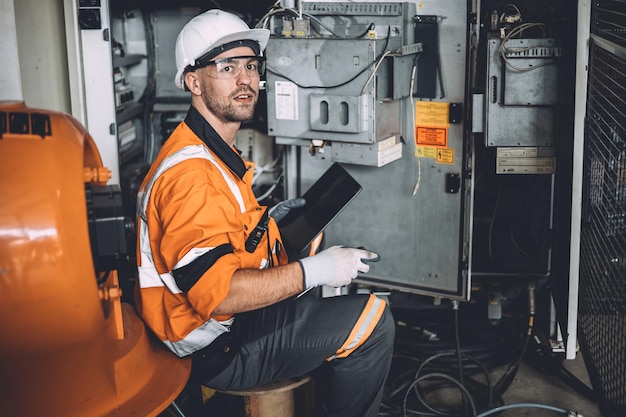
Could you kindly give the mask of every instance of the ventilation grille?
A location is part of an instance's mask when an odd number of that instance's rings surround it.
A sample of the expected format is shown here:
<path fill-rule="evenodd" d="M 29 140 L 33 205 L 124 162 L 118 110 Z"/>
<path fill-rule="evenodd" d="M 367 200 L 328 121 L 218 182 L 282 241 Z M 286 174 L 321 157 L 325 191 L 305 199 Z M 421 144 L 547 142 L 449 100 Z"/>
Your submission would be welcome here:
<path fill-rule="evenodd" d="M 592 14 L 591 31 L 592 33 L 626 48 L 626 1 L 622 0 L 597 0 L 592 3 Z"/>
<path fill-rule="evenodd" d="M 588 208 L 581 235 L 580 279 L 579 310 L 580 339 L 594 389 L 601 396 L 603 417 L 622 417 L 626 415 L 626 322 L 626 61 L 598 47 L 592 41 L 590 52 L 586 122 L 585 127 L 585 154 L 588 203 Z M 614 2 L 598 2 L 595 15 L 596 33 L 614 42 L 617 31 L 608 31 L 610 18 L 615 19 L 612 12 L 601 12 L 608 3 L 618 3 Z M 622 26 L 621 40 L 623 43 L 624 35 Z M 621 2 L 623 10 L 626 2 Z"/>

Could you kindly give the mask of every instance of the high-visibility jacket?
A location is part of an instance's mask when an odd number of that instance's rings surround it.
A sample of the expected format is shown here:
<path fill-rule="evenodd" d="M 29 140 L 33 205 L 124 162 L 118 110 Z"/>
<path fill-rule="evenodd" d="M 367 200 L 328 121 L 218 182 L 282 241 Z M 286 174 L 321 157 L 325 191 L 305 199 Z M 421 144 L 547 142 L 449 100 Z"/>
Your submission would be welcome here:
<path fill-rule="evenodd" d="M 179 356 L 186 356 L 208 345 L 218 336 L 228 330 L 233 321 L 232 316 L 215 316 L 213 311 L 227 295 L 231 279 L 236 270 L 247 268 L 262 268 L 287 262 L 276 224 L 270 216 L 266 231 L 252 254 L 245 249 L 246 239 L 263 218 L 267 208 L 259 205 L 252 191 L 253 163 L 243 161 L 234 148 L 227 145 L 192 106 L 185 120 L 175 130 L 164 144 L 139 190 L 137 201 L 138 220 L 137 235 L 138 282 L 137 307 L 139 313 L 158 338 Z"/>

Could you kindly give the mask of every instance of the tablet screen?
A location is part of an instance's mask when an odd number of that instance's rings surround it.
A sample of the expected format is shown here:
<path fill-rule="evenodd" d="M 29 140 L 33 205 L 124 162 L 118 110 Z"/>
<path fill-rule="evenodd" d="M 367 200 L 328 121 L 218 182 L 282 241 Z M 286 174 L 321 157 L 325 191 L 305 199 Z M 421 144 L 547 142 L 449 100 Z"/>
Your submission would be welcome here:
<path fill-rule="evenodd" d="M 290 259 L 296 259 L 301 253 L 313 240 L 347 205 L 362 189 L 361 185 L 338 163 L 334 163 L 302 196 L 306 202 L 304 206 L 290 210 L 289 212 L 278 224 L 283 242 Z"/>

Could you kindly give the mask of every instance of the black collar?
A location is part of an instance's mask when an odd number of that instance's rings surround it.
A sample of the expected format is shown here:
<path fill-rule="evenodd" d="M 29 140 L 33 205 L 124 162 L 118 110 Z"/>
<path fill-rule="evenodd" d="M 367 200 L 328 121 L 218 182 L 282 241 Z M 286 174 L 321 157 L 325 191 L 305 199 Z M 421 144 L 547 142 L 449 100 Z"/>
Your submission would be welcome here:
<path fill-rule="evenodd" d="M 184 121 L 189 127 L 235 174 L 242 179 L 247 169 L 241 157 L 229 146 L 225 142 L 214 129 L 195 108 L 191 106 Z"/>

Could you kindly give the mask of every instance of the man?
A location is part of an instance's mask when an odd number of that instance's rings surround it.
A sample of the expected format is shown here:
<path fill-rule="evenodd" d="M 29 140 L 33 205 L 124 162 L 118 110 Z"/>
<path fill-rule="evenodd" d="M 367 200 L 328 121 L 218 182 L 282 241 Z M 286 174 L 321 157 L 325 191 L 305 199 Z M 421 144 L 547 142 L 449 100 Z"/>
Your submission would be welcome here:
<path fill-rule="evenodd" d="M 269 39 L 269 30 L 251 29 L 238 17 L 220 10 L 210 10 L 192 19 L 180 32 L 176 44 L 177 86 L 191 93 L 191 106 L 186 117 L 164 144 L 140 188 L 138 196 L 138 255 L 139 284 L 137 308 L 149 327 L 176 355 L 193 357 L 193 376 L 212 388 L 237 390 L 322 370 L 317 385 L 324 388 L 323 415 L 365 417 L 377 416 L 385 379 L 390 365 L 394 335 L 394 321 L 383 299 L 368 295 L 322 298 L 311 295 L 296 297 L 304 291 L 321 285 L 342 286 L 370 268 L 363 260 L 375 257 L 375 253 L 359 249 L 332 247 L 312 256 L 288 262 L 276 223 L 258 203 L 251 189 L 253 164 L 242 160 L 233 145 L 241 122 L 252 118 L 259 91 L 259 81 L 264 65 L 262 53 Z M 249 235 L 267 219 L 267 228 L 255 240 Z"/>

